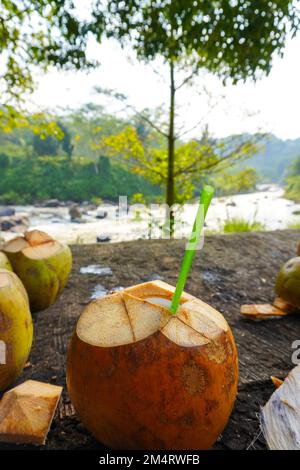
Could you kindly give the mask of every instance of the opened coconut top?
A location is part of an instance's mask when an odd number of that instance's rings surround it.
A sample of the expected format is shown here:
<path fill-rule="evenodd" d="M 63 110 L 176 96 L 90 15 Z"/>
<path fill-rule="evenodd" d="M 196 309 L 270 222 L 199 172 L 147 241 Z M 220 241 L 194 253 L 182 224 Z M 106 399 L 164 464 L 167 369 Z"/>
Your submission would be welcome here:
<path fill-rule="evenodd" d="M 21 253 L 28 258 L 36 260 L 43 259 L 53 256 L 63 249 L 63 246 L 46 233 L 38 230 L 33 230 L 25 233 L 24 236 L 19 236 L 13 239 L 6 243 L 3 247 L 3 251 L 7 253 Z"/>
<path fill-rule="evenodd" d="M 223 316 L 216 310 L 200 300 L 186 293 L 181 296 L 181 303 L 176 315 L 172 314 L 168 307 L 170 303 L 175 289 L 170 285 L 161 281 L 154 281 L 135 286 L 94 301 L 85 309 L 78 322 L 76 331 L 79 338 L 90 345 L 102 347 L 113 347 L 137 342 L 159 331 L 173 342 L 183 347 L 187 347 L 203 345 L 215 340 L 225 331 L 229 328 L 227 323 Z"/>

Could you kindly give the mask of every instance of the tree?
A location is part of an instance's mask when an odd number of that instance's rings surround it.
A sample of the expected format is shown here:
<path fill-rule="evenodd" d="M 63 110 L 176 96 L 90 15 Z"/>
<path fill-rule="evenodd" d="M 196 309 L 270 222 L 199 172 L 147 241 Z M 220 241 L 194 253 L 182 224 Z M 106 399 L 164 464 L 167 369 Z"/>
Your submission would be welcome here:
<path fill-rule="evenodd" d="M 33 91 L 34 83 L 32 72 L 35 65 L 46 71 L 50 65 L 64 68 L 79 69 L 95 65 L 87 60 L 85 52 L 86 48 L 88 31 L 93 25 L 79 19 L 77 12 L 72 0 L 0 0 L 0 59 L 1 63 L 0 74 L 0 129 L 8 131 L 15 127 L 32 127 L 32 122 L 27 117 L 20 104 L 24 93 Z M 97 34 L 102 33 L 100 18 L 97 23 Z M 37 121 L 40 121 L 41 113 L 37 113 Z M 46 127 L 42 125 L 41 132 L 45 131 Z M 49 134 L 52 126 L 46 130 Z M 33 129 L 38 130 L 37 126 Z"/>
<path fill-rule="evenodd" d="M 298 156 L 293 163 L 290 169 L 289 175 L 287 178 L 286 196 L 291 199 L 296 200 L 294 201 L 300 202 L 300 156 Z"/>
<path fill-rule="evenodd" d="M 33 85 L 32 68 L 37 65 L 45 69 L 51 65 L 78 69 L 92 64 L 87 61 L 85 52 L 88 28 L 87 23 L 79 20 L 72 0 L 24 0 L 0 0 L 0 52 L 3 63 L 0 74 L 0 82 L 3 95 L 7 98 L 20 98 L 20 92 L 31 90 Z M 97 26 L 100 31 L 100 21 Z"/>
<path fill-rule="evenodd" d="M 63 151 L 65 152 L 69 159 L 71 159 L 73 153 L 74 147 L 69 129 L 68 128 L 65 124 L 60 121 L 59 123 L 58 121 L 58 125 L 61 130 L 63 134 L 63 137 L 61 141 L 61 146 Z"/>
<path fill-rule="evenodd" d="M 34 151 L 37 156 L 55 156 L 58 154 L 58 150 L 60 145 L 60 141 L 54 137 L 55 136 L 50 135 L 45 138 L 41 138 L 40 135 L 34 135 L 33 138 L 32 142 L 33 148 Z"/>
<path fill-rule="evenodd" d="M 179 143 L 174 150 L 174 197 L 173 202 L 181 204 L 192 197 L 196 186 L 202 180 L 206 179 L 213 173 L 224 172 L 230 168 L 233 163 L 254 154 L 256 150 L 256 145 L 246 137 L 240 136 L 235 136 L 225 141 L 211 139 L 206 130 L 200 140 L 193 140 Z M 140 138 L 135 127 L 129 126 L 116 135 L 102 137 L 99 141 L 99 148 L 109 156 L 118 156 L 119 159 L 123 159 L 133 172 L 148 179 L 153 183 L 165 187 L 168 181 L 169 174 L 168 169 L 168 148 L 155 146 L 151 142 L 156 139 L 150 134 L 146 140 Z M 244 185 L 243 180 L 251 175 L 245 171 L 241 175 L 241 189 Z M 237 176 L 230 178 L 235 180 Z"/>
<path fill-rule="evenodd" d="M 283 53 L 286 36 L 290 32 L 295 35 L 299 20 L 299 13 L 292 0 L 273 0 L 267 1 L 251 0 L 162 0 L 158 1 L 146 0 L 127 0 L 123 2 L 116 0 L 108 0 L 104 5 L 99 1 L 94 12 L 94 29 L 99 21 L 99 29 L 105 21 L 106 36 L 119 39 L 124 46 L 131 44 L 139 59 L 149 63 L 160 56 L 169 67 L 169 119 L 167 131 L 162 130 L 153 123 L 153 127 L 167 139 L 168 148 L 166 192 L 166 203 L 171 207 L 175 199 L 176 141 L 181 136 L 176 130 L 176 95 L 185 85 L 189 84 L 202 67 L 226 80 L 230 79 L 235 83 L 250 77 L 254 79 L 270 71 L 274 52 Z M 185 71 L 186 75 L 178 81 L 177 74 L 180 78 Z"/>
<path fill-rule="evenodd" d="M 214 186 L 217 192 L 222 195 L 230 195 L 247 192 L 253 191 L 258 181 L 258 176 L 256 170 L 252 168 L 246 168 L 236 173 L 237 172 L 233 172 L 223 173 L 221 175 L 217 175 L 213 179 Z"/>

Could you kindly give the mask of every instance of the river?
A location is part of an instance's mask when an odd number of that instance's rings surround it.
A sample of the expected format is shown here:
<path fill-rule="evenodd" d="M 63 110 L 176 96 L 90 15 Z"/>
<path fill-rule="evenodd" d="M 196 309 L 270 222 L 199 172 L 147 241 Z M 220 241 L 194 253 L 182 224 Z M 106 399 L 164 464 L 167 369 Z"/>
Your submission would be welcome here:
<path fill-rule="evenodd" d="M 69 243 L 95 243 L 98 235 L 102 239 L 106 239 L 113 242 L 133 240 L 139 238 L 149 238 L 149 210 L 142 207 L 130 207 L 129 213 L 125 212 L 117 217 L 117 206 L 103 205 L 97 209 L 108 213 L 107 217 L 100 220 L 96 218 L 98 211 L 90 211 L 82 216 L 81 223 L 70 222 L 68 207 L 48 208 L 40 208 L 32 206 L 15 206 L 16 212 L 29 218 L 30 229 L 39 229 L 45 231 L 57 239 Z M 206 231 L 211 232 L 221 231 L 225 220 L 229 218 L 239 218 L 250 221 L 260 222 L 266 230 L 272 230 L 288 228 L 292 224 L 300 223 L 300 205 L 284 198 L 284 190 L 276 185 L 264 185 L 256 192 L 248 194 L 242 194 L 213 199 L 206 221 Z M 176 226 L 176 238 L 189 235 L 197 209 L 197 204 L 193 203 L 184 205 L 178 218 Z M 151 238 L 161 238 L 161 232 L 158 227 L 164 218 L 165 209 L 154 207 L 152 213 L 152 225 Z M 0 232 L 1 237 L 6 240 L 17 235 L 9 232 Z"/>

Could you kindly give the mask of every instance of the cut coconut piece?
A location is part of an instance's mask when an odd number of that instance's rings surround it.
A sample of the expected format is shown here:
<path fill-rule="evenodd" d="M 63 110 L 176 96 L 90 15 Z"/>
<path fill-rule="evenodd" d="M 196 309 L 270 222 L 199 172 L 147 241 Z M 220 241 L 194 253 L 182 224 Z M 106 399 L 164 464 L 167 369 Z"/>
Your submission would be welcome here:
<path fill-rule="evenodd" d="M 228 324 L 222 315 L 215 309 L 199 299 L 193 299 L 183 304 L 178 310 L 177 317 L 190 327 L 211 340 L 217 338 L 224 332 L 228 331 Z"/>
<path fill-rule="evenodd" d="M 30 246 L 37 246 L 46 243 L 51 242 L 55 241 L 54 240 L 51 236 L 44 232 L 37 230 L 32 230 L 34 231 L 30 231 L 26 232 L 24 236 L 26 241 L 27 241 Z"/>
<path fill-rule="evenodd" d="M 163 306 L 159 305 L 152 305 L 152 302 L 147 300 L 142 300 L 124 292 L 122 296 L 123 298 L 135 341 L 141 340 L 151 335 L 160 330 L 167 322 L 170 318 L 170 311 Z M 149 298 L 153 301 L 153 297 Z"/>
<path fill-rule="evenodd" d="M 4 244 L 3 248 L 5 252 L 10 253 L 16 253 L 21 251 L 27 247 L 29 246 L 29 245 L 25 238 L 20 236 L 11 240 L 5 244 Z"/>
<path fill-rule="evenodd" d="M 292 370 L 282 384 L 272 395 L 268 402 L 261 410 L 261 426 L 267 445 L 270 450 L 300 450 L 300 364 Z"/>
<path fill-rule="evenodd" d="M 179 346 L 186 347 L 186 348 L 198 346 L 202 346 L 208 344 L 210 341 L 177 318 L 175 317 L 170 319 L 170 320 L 162 330 L 162 333 L 171 341 Z"/>
<path fill-rule="evenodd" d="M 105 347 L 114 347 L 132 343 L 146 338 L 159 331 L 174 343 L 186 347 L 205 344 L 216 339 L 224 332 L 228 331 L 228 324 L 219 312 L 203 302 L 188 294 L 184 294 L 182 302 L 175 317 L 166 306 L 167 298 L 172 299 L 173 289 L 168 289 L 168 284 L 156 281 L 139 285 L 94 301 L 85 309 L 77 324 L 77 333 L 80 339 L 94 346 Z"/>
<path fill-rule="evenodd" d="M 97 300 L 88 305 L 79 320 L 77 326 L 77 333 L 80 339 L 94 346 L 109 347 L 127 344 L 134 342 L 134 337 L 130 322 L 124 301 L 120 294 L 116 293 Z"/>
<path fill-rule="evenodd" d="M 31 380 L 29 380 L 5 393 L 0 403 L 0 441 L 21 444 L 26 443 L 40 445 L 44 444 L 52 422 L 56 408 L 62 392 L 62 387 Z"/>
<path fill-rule="evenodd" d="M 240 311 L 241 315 L 247 318 L 256 320 L 272 318 L 276 317 L 280 317 L 288 315 L 291 312 L 282 310 L 270 304 L 253 304 L 251 305 L 242 305 Z"/>
<path fill-rule="evenodd" d="M 37 260 L 46 259 L 51 257 L 57 255 L 62 252 L 64 248 L 63 247 L 60 243 L 56 241 L 51 241 L 53 242 L 48 242 L 40 245 L 30 246 L 27 247 L 22 250 L 22 252 L 26 257 L 31 259 L 33 260 Z"/>
<path fill-rule="evenodd" d="M 36 230 L 25 233 L 24 237 L 17 237 L 6 243 L 3 248 L 4 252 L 8 254 L 18 253 L 20 252 L 28 258 L 36 260 L 45 259 L 56 255 L 63 249 L 63 245 L 56 241 L 46 233 Z"/>

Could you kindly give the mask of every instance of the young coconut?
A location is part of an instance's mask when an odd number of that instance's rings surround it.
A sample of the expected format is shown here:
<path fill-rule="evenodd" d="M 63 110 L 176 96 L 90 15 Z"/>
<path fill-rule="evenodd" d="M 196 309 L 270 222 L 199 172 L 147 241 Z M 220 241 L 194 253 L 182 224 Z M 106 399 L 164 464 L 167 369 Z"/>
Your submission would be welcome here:
<path fill-rule="evenodd" d="M 284 264 L 278 274 L 275 286 L 275 290 L 277 295 L 284 300 L 295 307 L 295 309 L 300 309 L 300 256 L 291 259 Z"/>
<path fill-rule="evenodd" d="M 31 349 L 33 333 L 32 321 L 27 294 L 22 283 L 14 273 L 7 270 L 0 269 L 0 392 L 9 387 L 21 373 L 28 358 Z"/>
<path fill-rule="evenodd" d="M 275 286 L 275 291 L 277 296 L 273 302 L 273 304 L 263 304 L 241 305 L 240 314 L 247 318 L 257 320 L 287 316 L 288 314 L 297 312 L 300 308 L 300 257 L 295 257 L 286 262 L 279 271 Z"/>
<path fill-rule="evenodd" d="M 5 269 L 9 271 L 13 271 L 11 264 L 9 261 L 9 260 L 5 254 L 1 252 L 0 253 L 0 269 Z"/>
<path fill-rule="evenodd" d="M 37 230 L 33 230 L 25 233 L 24 237 L 18 237 L 10 241 L 4 245 L 3 250 L 11 262 L 13 269 L 22 281 L 27 291 L 29 298 L 31 310 L 33 312 L 44 310 L 54 303 L 57 297 L 63 289 L 66 283 L 72 267 L 72 256 L 70 248 L 66 245 L 60 243 L 45 233 Z"/>
<path fill-rule="evenodd" d="M 238 367 L 236 346 L 230 329 L 223 316 L 209 305 L 183 291 L 176 315 L 172 314 L 169 308 L 174 292 L 174 287 L 160 281 L 141 284 L 94 301 L 83 311 L 73 335 L 68 351 L 67 384 L 71 400 L 82 421 L 89 431 L 101 442 L 114 449 L 207 449 L 212 446 L 228 421 L 237 394 Z"/>

